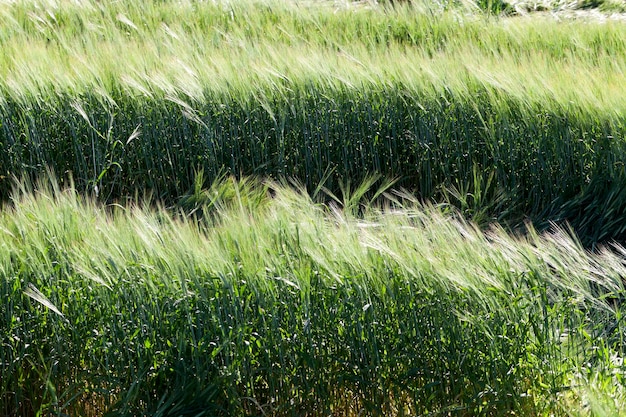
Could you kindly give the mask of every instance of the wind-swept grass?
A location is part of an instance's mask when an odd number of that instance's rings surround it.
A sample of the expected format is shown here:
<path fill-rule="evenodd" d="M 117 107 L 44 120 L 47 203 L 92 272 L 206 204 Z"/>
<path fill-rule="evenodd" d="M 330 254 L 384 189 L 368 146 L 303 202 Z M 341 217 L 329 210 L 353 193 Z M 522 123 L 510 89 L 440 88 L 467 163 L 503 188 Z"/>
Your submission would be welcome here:
<path fill-rule="evenodd" d="M 60 174 L 71 172 L 79 189 L 92 191 L 107 202 L 147 191 L 170 204 L 193 189 L 195 173 L 202 170 L 209 182 L 223 174 L 296 178 L 312 189 L 323 180 L 335 192 L 341 180 L 356 183 L 377 172 L 425 198 L 441 201 L 447 189 L 474 189 L 475 183 L 490 184 L 483 209 L 507 204 L 505 212 L 487 212 L 488 217 L 516 223 L 521 219 L 569 221 L 588 243 L 623 237 L 624 200 L 619 191 L 623 185 L 626 43 L 625 24 L 578 19 L 557 22 L 549 18 L 501 18 L 469 13 L 464 9 L 417 3 L 390 8 L 348 4 L 283 2 L 71 2 L 5 2 L 1 4 L 0 62 L 0 194 L 8 198 L 11 174 L 38 176 L 49 166 Z"/>
<path fill-rule="evenodd" d="M 585 398 L 594 393 L 596 408 L 624 398 L 607 382 L 622 378 L 624 248 L 590 254 L 564 230 L 513 238 L 498 227 L 486 233 L 440 208 L 424 206 L 403 193 L 387 193 L 386 204 L 360 206 L 358 218 L 337 204 L 319 205 L 304 192 L 284 185 L 225 179 L 195 197 L 206 205 L 201 219 L 143 206 L 102 206 L 72 190 L 52 185 L 18 189 L 0 216 L 0 338 L 0 409 L 3 415 L 102 415 L 339 415 L 419 415 L 429 413 L 472 415 L 559 415 L 585 411 Z M 354 205 L 354 197 L 336 198 Z"/>
<path fill-rule="evenodd" d="M 102 2 L 0 2 L 0 198 L 0 338 L 0 415 L 314 415 L 618 415 L 624 407 L 624 247 L 595 245 L 590 253 L 573 234 L 581 234 L 584 245 L 626 237 L 625 151 L 626 29 L 623 22 L 487 16 L 443 2 L 394 5 L 282 2 Z M 516 226 L 525 221 L 571 223 L 572 229 L 555 224 L 542 234 L 529 223 L 523 236 L 512 236 L 493 220 Z M 52 169 L 62 179 L 30 188 L 28 179 L 14 187 L 13 177 L 40 178 Z"/>

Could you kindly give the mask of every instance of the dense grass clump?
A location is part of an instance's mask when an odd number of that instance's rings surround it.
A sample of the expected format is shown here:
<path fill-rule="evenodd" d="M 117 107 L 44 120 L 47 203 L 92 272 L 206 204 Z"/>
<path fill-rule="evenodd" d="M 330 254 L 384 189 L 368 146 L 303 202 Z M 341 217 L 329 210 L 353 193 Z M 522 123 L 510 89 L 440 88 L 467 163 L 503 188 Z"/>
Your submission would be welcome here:
<path fill-rule="evenodd" d="M 296 178 L 312 190 L 322 181 L 335 192 L 342 181 L 358 182 L 374 172 L 385 175 L 427 200 L 445 201 L 451 194 L 482 196 L 457 204 L 467 212 L 482 212 L 489 218 L 517 224 L 528 218 L 544 225 L 550 220 L 570 222 L 586 243 L 625 238 L 624 167 L 626 28 L 621 22 L 599 22 L 581 19 L 557 22 L 549 18 L 496 18 L 434 3 L 401 5 L 391 8 L 349 4 L 260 2 L 215 3 L 211 2 L 92 2 L 52 3 L 24 2 L 0 4 L 3 26 L 0 33 L 0 143 L 0 196 L 8 199 L 11 175 L 38 177 L 48 166 L 61 174 L 71 172 L 79 190 L 88 190 L 109 202 L 147 191 L 170 205 L 191 190 L 199 170 L 212 180 L 224 174 Z"/>
<path fill-rule="evenodd" d="M 225 180 L 185 200 L 199 209 L 194 217 L 138 206 L 102 206 L 70 189 L 62 190 L 56 186 L 16 191 L 0 217 L 0 338 L 0 412 L 4 415 L 264 415 L 420 415 L 430 413 L 470 415 L 554 415 L 590 412 L 590 408 L 616 412 L 623 403 L 621 391 L 623 346 L 623 302 L 623 247 L 590 255 L 565 231 L 514 239 L 497 227 L 485 233 L 450 213 L 412 201 L 407 194 L 389 193 L 381 208 L 359 201 L 360 188 L 329 205 L 316 204 L 306 193 L 271 183 Z"/>

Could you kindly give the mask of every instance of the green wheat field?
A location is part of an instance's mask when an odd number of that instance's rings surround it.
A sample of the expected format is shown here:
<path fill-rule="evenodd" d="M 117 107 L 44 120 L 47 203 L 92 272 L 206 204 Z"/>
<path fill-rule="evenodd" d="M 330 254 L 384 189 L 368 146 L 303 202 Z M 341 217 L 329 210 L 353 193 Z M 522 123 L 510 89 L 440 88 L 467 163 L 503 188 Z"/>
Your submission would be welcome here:
<path fill-rule="evenodd" d="M 626 3 L 620 0 L 471 1 L 177 0 L 0 0 L 0 416 L 16 416 L 615 416 L 626 415 L 626 142 Z"/>

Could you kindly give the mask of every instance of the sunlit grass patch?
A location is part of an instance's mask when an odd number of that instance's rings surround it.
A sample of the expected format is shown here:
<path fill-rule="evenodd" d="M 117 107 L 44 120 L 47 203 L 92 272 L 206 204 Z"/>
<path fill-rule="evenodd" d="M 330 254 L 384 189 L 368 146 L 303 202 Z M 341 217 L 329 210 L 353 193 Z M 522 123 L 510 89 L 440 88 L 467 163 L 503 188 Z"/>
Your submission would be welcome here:
<path fill-rule="evenodd" d="M 197 412 L 206 415 L 262 412 L 271 415 L 351 415 L 361 413 L 399 415 L 432 412 L 551 414 L 563 412 L 562 406 L 586 408 L 579 374 L 602 386 L 605 377 L 618 378 L 622 367 L 615 359 L 623 356 L 622 300 L 624 265 L 619 250 L 588 253 L 565 231 L 512 237 L 498 227 L 486 232 L 438 208 L 421 205 L 402 193 L 389 194 L 388 204 L 362 204 L 357 212 L 344 209 L 339 201 L 331 205 L 317 203 L 297 189 L 272 183 L 238 182 L 228 179 L 211 187 L 219 196 L 207 202 L 206 215 L 190 218 L 146 206 L 104 207 L 67 189 L 16 192 L 0 218 L 0 254 L 2 303 L 2 408 L 4 413 L 68 412 L 110 409 L 116 414 Z M 617 392 L 598 388 L 600 393 L 619 402 Z"/>

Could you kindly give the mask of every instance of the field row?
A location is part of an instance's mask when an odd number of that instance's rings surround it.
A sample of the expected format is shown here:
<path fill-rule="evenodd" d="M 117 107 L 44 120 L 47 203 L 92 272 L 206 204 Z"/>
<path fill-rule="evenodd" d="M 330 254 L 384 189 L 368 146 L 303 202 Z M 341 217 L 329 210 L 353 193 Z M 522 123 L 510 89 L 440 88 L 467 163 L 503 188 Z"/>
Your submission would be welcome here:
<path fill-rule="evenodd" d="M 192 191 L 199 171 L 210 181 L 224 174 L 295 178 L 312 190 L 322 183 L 336 191 L 341 183 L 357 183 L 369 174 L 382 174 L 425 199 L 453 202 L 477 221 L 501 220 L 515 225 L 528 218 L 538 222 L 569 220 L 587 243 L 624 237 L 624 115 L 626 111 L 626 26 L 619 22 L 486 17 L 416 5 L 391 9 L 323 3 L 254 3 L 154 2 L 137 7 L 133 2 L 49 4 L 22 2 L 0 4 L 5 23 L 0 30 L 0 145 L 0 194 L 7 199 L 13 176 L 37 177 L 51 167 L 62 179 L 71 173 L 77 186 L 111 202 L 146 191 L 170 204 Z"/>
<path fill-rule="evenodd" d="M 212 185 L 201 221 L 172 217 L 169 211 L 135 207 L 104 207 L 56 185 L 16 191 L 13 207 L 0 213 L 0 312 L 0 412 L 4 415 L 150 415 L 347 415 L 416 415 L 457 412 L 468 415 L 586 415 L 591 409 L 616 417 L 624 405 L 623 382 L 623 258 L 611 252 L 590 255 L 564 231 L 515 239 L 496 228 L 486 234 L 455 217 L 396 193 L 383 213 L 354 193 L 332 205 L 315 204 L 307 193 L 275 184 L 227 180 Z M 357 218 L 353 215 L 360 202 L 366 206 Z"/>

